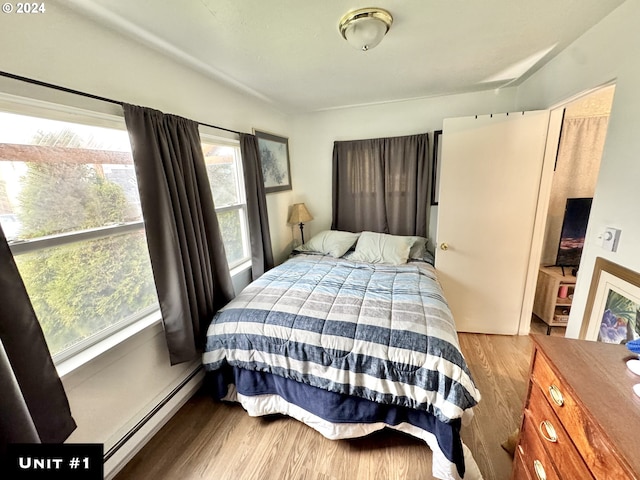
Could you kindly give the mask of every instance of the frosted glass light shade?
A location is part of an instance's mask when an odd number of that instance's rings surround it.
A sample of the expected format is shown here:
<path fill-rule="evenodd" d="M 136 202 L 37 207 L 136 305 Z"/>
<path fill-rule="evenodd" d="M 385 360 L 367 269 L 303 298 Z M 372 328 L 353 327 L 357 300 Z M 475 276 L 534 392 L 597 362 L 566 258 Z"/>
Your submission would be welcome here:
<path fill-rule="evenodd" d="M 339 28 L 342 35 L 347 41 L 351 45 L 359 50 L 366 51 L 378 45 L 387 33 L 392 23 L 393 19 L 387 10 L 366 8 L 354 11 L 347 14 L 340 20 Z"/>

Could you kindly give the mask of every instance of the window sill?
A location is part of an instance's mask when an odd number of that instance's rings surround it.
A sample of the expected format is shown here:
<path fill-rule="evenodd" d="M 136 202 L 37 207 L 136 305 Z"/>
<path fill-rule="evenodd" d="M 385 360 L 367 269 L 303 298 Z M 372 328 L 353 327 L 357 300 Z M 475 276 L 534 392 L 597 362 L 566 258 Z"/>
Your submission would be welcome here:
<path fill-rule="evenodd" d="M 251 269 L 252 264 L 250 259 L 230 269 L 230 274 L 232 278 L 241 273 L 247 270 Z"/>
<path fill-rule="evenodd" d="M 160 325 L 162 320 L 160 310 L 156 310 L 151 314 L 128 326 L 99 342 L 83 350 L 72 357 L 65 360 L 56 365 L 57 372 L 61 378 L 86 364 L 140 332 L 156 324 Z"/>
<path fill-rule="evenodd" d="M 95 359 L 111 349 L 119 345 L 133 336 L 155 325 L 161 325 L 162 318 L 160 310 L 157 310 L 136 322 L 120 330 L 101 341 L 81 351 L 56 365 L 57 372 L 61 378 Z M 231 269 L 230 272 L 232 278 L 246 271 L 251 269 L 251 260 L 247 260 Z"/>

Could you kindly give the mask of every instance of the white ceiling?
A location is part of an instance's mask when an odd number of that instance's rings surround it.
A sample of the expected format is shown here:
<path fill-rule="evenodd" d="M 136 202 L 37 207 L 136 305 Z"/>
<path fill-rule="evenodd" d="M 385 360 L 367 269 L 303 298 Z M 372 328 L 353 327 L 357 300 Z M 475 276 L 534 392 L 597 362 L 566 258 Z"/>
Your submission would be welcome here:
<path fill-rule="evenodd" d="M 309 111 L 484 90 L 517 84 L 540 67 L 623 2 L 618 0 L 378 0 L 371 2 L 355 0 L 149 0 L 65 0 L 71 8 L 217 79 L 271 102 L 288 111 Z M 338 22 L 347 11 L 365 7 L 386 8 L 395 17 L 391 29 L 380 45 L 366 53 L 354 49 L 339 35 Z"/>

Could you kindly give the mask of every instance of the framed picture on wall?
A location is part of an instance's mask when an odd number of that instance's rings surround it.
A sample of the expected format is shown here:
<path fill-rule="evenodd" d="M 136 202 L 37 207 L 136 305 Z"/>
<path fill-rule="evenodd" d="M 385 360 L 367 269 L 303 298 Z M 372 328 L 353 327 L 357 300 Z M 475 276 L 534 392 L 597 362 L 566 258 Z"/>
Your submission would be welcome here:
<path fill-rule="evenodd" d="M 288 144 L 288 139 L 280 136 L 254 129 L 254 133 L 258 140 L 259 154 L 263 175 L 266 194 L 292 189 L 290 167 Z"/>
<path fill-rule="evenodd" d="M 436 130 L 434 133 L 434 143 L 433 152 L 432 173 L 431 204 L 434 206 L 438 205 L 440 176 L 439 171 L 441 164 L 441 156 L 442 144 L 441 140 L 442 130 Z"/>
<path fill-rule="evenodd" d="M 640 338 L 640 274 L 598 256 L 596 260 L 582 327 L 580 334 L 581 338 L 609 343 L 621 344 Z"/>

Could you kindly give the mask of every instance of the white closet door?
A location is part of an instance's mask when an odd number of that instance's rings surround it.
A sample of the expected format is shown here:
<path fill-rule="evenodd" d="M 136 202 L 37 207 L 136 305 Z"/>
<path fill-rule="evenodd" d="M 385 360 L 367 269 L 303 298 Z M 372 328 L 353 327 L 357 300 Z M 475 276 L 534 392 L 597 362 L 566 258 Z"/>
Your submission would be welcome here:
<path fill-rule="evenodd" d="M 517 334 L 521 317 L 524 293 L 527 276 L 549 119 L 549 111 L 530 112 L 447 119 L 443 125 L 437 234 L 436 265 L 443 288 L 453 314 L 458 331 L 500 334 Z"/>

